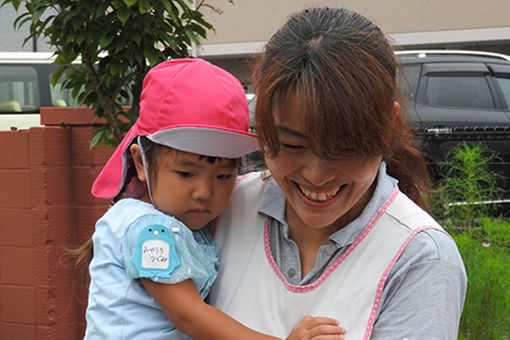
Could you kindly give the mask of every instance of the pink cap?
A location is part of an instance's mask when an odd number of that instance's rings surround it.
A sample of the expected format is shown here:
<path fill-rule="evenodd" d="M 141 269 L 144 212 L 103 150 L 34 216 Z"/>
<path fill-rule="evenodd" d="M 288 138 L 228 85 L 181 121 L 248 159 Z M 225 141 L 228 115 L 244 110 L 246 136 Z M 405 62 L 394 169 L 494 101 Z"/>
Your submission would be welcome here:
<path fill-rule="evenodd" d="M 127 150 L 133 139 L 138 136 L 145 136 L 153 142 L 183 151 L 214 157 L 238 158 L 259 149 L 257 137 L 249 132 L 249 114 L 247 100 L 242 86 L 237 79 L 226 71 L 201 59 L 176 59 L 161 63 L 149 71 L 144 80 L 140 103 L 139 118 L 128 132 L 96 179 L 92 187 L 92 194 L 97 197 L 110 198 L 116 196 L 123 186 L 127 169 Z"/>

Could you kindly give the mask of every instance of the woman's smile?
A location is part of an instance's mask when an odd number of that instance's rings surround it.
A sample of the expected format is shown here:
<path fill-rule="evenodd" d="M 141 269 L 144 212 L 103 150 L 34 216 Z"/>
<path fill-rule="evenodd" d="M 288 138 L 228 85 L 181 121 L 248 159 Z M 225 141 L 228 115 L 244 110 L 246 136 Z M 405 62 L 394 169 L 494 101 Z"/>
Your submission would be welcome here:
<path fill-rule="evenodd" d="M 297 187 L 298 187 L 300 192 L 308 199 L 315 202 L 327 202 L 335 198 L 346 185 L 346 184 L 332 188 L 333 189 L 323 190 L 307 189 L 300 185 L 301 184 L 296 183 Z"/>

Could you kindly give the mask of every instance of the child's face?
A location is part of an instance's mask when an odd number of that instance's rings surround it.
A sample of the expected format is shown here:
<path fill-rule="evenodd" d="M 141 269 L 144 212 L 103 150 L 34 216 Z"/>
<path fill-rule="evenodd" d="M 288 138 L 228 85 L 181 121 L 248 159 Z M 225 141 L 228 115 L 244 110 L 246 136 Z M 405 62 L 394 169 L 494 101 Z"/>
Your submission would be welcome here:
<path fill-rule="evenodd" d="M 154 177 L 149 179 L 154 203 L 158 209 L 176 218 L 182 222 L 189 228 L 193 230 L 199 229 L 215 218 L 226 208 L 236 181 L 237 169 L 232 159 L 216 159 L 213 164 L 205 157 L 201 157 L 196 154 L 173 150 L 162 150 L 157 157 L 157 170 Z"/>

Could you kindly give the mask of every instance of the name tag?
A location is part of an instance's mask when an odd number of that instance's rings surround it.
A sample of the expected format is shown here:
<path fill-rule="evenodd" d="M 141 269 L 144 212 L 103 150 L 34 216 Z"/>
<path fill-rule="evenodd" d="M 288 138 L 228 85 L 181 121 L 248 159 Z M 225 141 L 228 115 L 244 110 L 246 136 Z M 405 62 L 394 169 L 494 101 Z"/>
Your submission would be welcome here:
<path fill-rule="evenodd" d="M 175 269 L 180 266 L 181 262 L 176 251 L 174 237 L 173 233 L 166 227 L 162 225 L 149 225 L 143 229 L 138 237 L 134 253 L 130 260 L 139 272 L 140 277 L 146 277 L 150 278 L 155 277 L 168 278 Z"/>

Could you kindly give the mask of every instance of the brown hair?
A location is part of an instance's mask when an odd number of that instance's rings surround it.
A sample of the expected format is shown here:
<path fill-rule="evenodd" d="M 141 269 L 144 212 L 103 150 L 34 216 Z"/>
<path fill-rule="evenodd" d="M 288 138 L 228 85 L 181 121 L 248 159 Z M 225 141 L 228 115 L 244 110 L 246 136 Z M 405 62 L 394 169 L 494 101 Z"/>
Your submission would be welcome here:
<path fill-rule="evenodd" d="M 398 65 L 391 47 L 381 30 L 368 19 L 357 13 L 344 9 L 333 9 L 325 7 L 308 9 L 294 15 L 272 37 L 266 45 L 263 53 L 256 58 L 252 71 L 257 97 L 255 112 L 255 128 L 259 135 L 261 146 L 274 156 L 278 154 L 280 147 L 273 114 L 274 110 L 284 112 L 285 99 L 289 96 L 297 96 L 302 104 L 310 146 L 316 154 L 326 159 L 337 159 L 345 155 L 345 150 L 350 150 L 364 156 L 382 155 L 387 164 L 389 174 L 398 179 L 400 189 L 425 209 L 426 205 L 423 194 L 430 192 L 430 181 L 425 162 L 420 153 L 412 145 L 413 141 L 403 109 L 398 117 L 393 116 L 394 101 L 399 101 L 401 95 L 395 81 Z"/>

